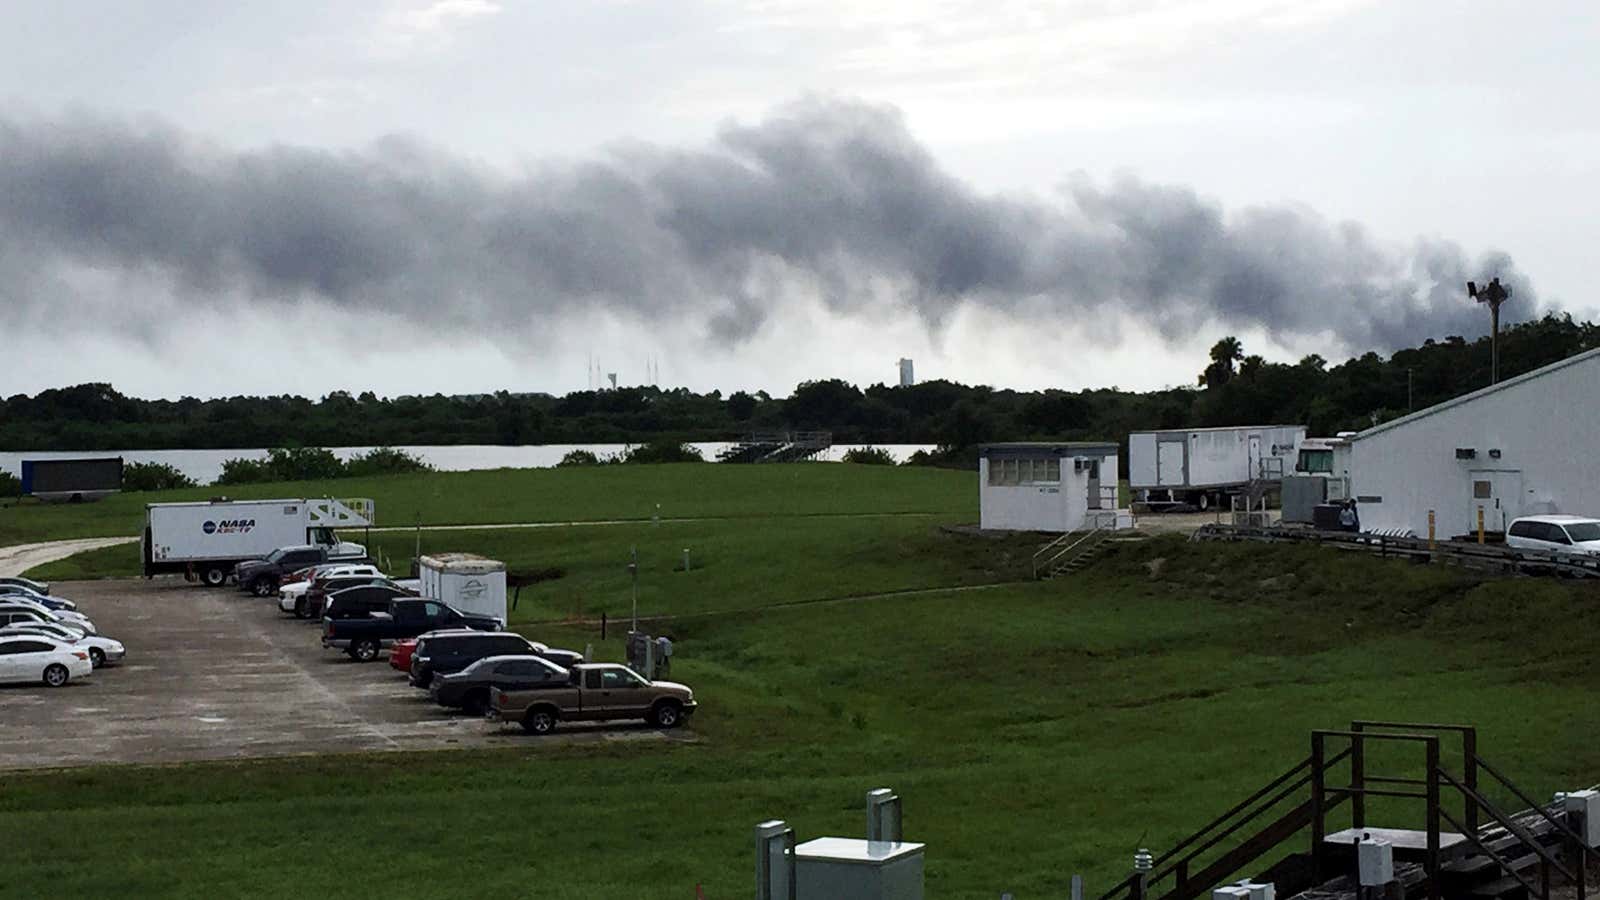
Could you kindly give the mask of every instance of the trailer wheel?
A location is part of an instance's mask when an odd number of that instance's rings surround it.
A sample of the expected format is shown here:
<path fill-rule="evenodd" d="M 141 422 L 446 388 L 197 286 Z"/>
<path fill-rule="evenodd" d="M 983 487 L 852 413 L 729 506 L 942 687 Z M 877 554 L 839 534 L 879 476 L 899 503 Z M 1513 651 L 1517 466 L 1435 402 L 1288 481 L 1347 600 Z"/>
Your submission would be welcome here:
<path fill-rule="evenodd" d="M 1194 505 L 1201 511 L 1206 511 L 1210 505 L 1210 500 L 1209 495 L 1205 492 L 1200 492 L 1195 496 Z"/>
<path fill-rule="evenodd" d="M 227 576 L 226 570 L 219 566 L 209 566 L 201 571 L 201 580 L 203 584 L 209 587 L 220 587 L 225 583 Z"/>

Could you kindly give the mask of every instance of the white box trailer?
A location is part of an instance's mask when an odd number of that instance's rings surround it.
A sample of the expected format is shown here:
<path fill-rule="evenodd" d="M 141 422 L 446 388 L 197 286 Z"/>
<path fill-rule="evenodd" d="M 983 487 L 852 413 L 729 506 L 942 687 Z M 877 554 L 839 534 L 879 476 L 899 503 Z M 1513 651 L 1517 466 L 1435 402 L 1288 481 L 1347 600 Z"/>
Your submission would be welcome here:
<path fill-rule="evenodd" d="M 1305 439 L 1306 427 L 1294 425 L 1264 425 L 1134 432 L 1129 435 L 1129 481 L 1136 498 L 1145 502 L 1188 502 L 1202 509 L 1256 480 L 1276 481 L 1294 470 L 1300 446 Z"/>
<path fill-rule="evenodd" d="M 226 500 L 147 504 L 147 522 L 141 539 L 145 575 L 180 573 L 198 576 L 208 584 L 219 584 L 239 561 L 264 557 L 279 547 L 306 545 L 341 547 L 335 529 L 370 526 L 374 520 L 374 505 L 370 499 L 321 499 Z M 360 545 L 349 545 L 339 556 L 364 556 Z"/>
<path fill-rule="evenodd" d="M 504 562 L 466 553 L 423 555 L 419 560 L 420 594 L 423 598 L 437 600 L 462 612 L 495 617 L 503 624 L 507 621 L 506 568 Z"/>

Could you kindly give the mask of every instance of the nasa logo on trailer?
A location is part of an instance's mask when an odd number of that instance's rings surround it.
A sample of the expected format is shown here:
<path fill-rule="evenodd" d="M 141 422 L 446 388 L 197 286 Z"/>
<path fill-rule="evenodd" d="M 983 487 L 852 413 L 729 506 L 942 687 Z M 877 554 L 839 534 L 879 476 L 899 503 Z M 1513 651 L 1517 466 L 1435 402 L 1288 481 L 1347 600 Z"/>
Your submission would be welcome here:
<path fill-rule="evenodd" d="M 473 579 L 463 584 L 459 592 L 459 597 L 464 600 L 473 601 L 480 599 L 487 592 L 488 588 L 487 584 L 477 579 Z"/>
<path fill-rule="evenodd" d="M 217 524 L 213 521 L 208 520 L 203 523 L 202 529 L 207 535 L 215 533 L 217 529 Z"/>

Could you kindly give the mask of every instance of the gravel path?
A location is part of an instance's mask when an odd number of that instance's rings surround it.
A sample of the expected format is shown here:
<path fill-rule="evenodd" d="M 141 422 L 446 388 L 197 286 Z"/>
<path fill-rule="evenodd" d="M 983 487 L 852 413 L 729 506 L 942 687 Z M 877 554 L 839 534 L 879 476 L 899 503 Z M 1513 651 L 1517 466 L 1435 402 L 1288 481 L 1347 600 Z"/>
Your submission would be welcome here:
<path fill-rule="evenodd" d="M 137 542 L 139 537 L 114 537 L 108 538 L 77 539 L 17 545 L 0 548 L 0 577 L 17 576 L 34 567 L 65 558 L 78 553 L 113 546 Z"/>

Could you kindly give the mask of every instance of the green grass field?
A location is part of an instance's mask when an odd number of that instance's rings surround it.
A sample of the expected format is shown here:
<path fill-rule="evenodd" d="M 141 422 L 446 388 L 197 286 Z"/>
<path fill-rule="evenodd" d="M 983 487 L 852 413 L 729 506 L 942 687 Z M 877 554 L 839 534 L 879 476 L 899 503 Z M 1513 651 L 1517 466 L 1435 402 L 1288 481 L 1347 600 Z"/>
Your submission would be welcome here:
<path fill-rule="evenodd" d="M 698 517 L 756 517 L 918 512 L 976 517 L 977 487 L 973 473 L 920 467 L 867 466 L 827 463 L 762 466 L 702 464 L 640 465 L 410 474 L 360 479 L 200 488 L 154 493 L 118 494 L 96 503 L 43 505 L 31 501 L 0 507 L 0 546 L 58 539 L 134 535 L 142 529 L 145 503 L 208 499 L 223 494 L 240 500 L 285 497 L 367 497 L 375 500 L 379 525 L 394 526 L 514 523 Z"/>
<path fill-rule="evenodd" d="M 928 843 L 929 898 L 1063 897 L 1074 871 L 1087 875 L 1092 896 L 1124 875 L 1135 847 L 1168 845 L 1307 754 L 1308 730 L 1366 717 L 1478 724 L 1482 753 L 1538 795 L 1600 780 L 1600 750 L 1591 739 L 1600 681 L 1581 636 L 1595 632 L 1600 589 L 1552 580 L 1498 579 L 1306 548 L 1195 544 L 1172 537 L 1119 547 L 1080 578 L 682 618 L 670 624 L 678 645 L 674 676 L 693 685 L 702 704 L 693 745 L 625 744 L 570 749 L 529 740 L 518 751 L 398 754 L 6 775 L 0 806 L 11 836 L 0 897 L 38 896 L 23 887 L 48 882 L 57 893 L 220 898 L 258 896 L 265 884 L 295 897 L 394 891 L 425 897 L 537 896 L 543 898 L 693 897 L 698 882 L 712 900 L 750 896 L 751 826 L 769 816 L 789 819 L 802 837 L 860 834 L 864 791 L 890 785 L 904 796 L 907 837 Z M 766 537 L 709 533 L 704 591 L 663 587 L 650 603 L 692 613 L 697 593 L 718 595 L 700 608 L 735 608 L 740 580 L 719 567 L 764 569 L 773 549 Z M 598 566 L 619 538 L 651 546 L 647 528 L 603 539 L 595 528 L 542 536 L 538 559 L 563 559 L 569 588 L 615 597 L 622 582 Z M 924 523 L 870 519 L 923 564 L 980 551 L 941 546 Z M 832 556 L 856 541 L 829 542 L 813 535 L 793 545 L 793 564 L 770 580 L 792 585 L 807 578 L 803 560 L 855 571 Z M 542 606 L 522 629 L 558 645 L 598 644 L 600 656 L 621 656 L 617 639 L 601 644 L 593 626 L 536 625 Z M 685 535 L 669 531 L 656 542 L 665 550 Z M 1383 824 L 1414 825 L 1397 809 Z"/>

